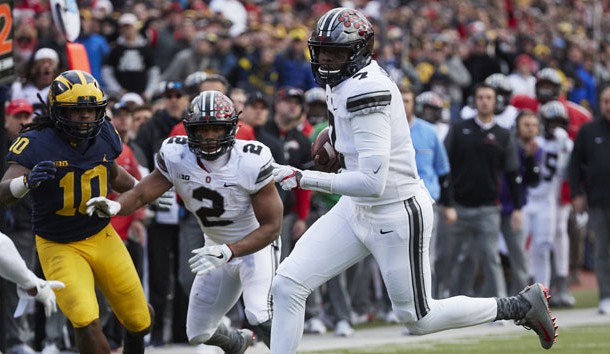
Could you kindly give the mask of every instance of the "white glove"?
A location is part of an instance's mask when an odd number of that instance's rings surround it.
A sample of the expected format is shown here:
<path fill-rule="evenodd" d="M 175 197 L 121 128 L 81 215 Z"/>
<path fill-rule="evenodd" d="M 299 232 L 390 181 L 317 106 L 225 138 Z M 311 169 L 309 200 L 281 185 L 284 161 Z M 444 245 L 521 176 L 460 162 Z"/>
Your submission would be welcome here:
<path fill-rule="evenodd" d="M 564 139 L 568 139 L 569 137 L 568 132 L 567 134 L 566 130 L 561 127 L 555 127 L 555 128 L 553 131 L 553 135 L 555 139 L 559 141 L 563 141 Z"/>
<path fill-rule="evenodd" d="M 273 169 L 272 174 L 274 178 L 275 182 L 279 183 L 283 190 L 292 190 L 300 187 L 300 181 L 302 177 L 302 171 L 294 167 L 286 165 L 280 165 L 273 162 Z"/>
<path fill-rule="evenodd" d="M 176 201 L 176 195 L 175 190 L 171 189 L 165 192 L 151 204 L 153 208 L 153 210 L 158 211 L 164 211 L 166 212 L 170 210 L 172 205 L 177 202 Z"/>
<path fill-rule="evenodd" d="M 47 281 L 36 277 L 36 285 L 35 285 L 37 293 L 33 296 L 28 294 L 26 289 L 20 286 L 17 287 L 18 296 L 23 300 L 33 299 L 43 304 L 45 310 L 45 314 L 48 318 L 53 313 L 57 311 L 56 301 L 56 297 L 53 289 L 61 289 L 65 288 L 65 284 L 60 281 L 51 280 Z"/>
<path fill-rule="evenodd" d="M 105 197 L 95 197 L 88 200 L 86 204 L 87 208 L 86 211 L 89 216 L 93 216 L 94 211 L 98 217 L 102 217 L 106 218 L 115 216 L 120 212 L 121 208 L 121 204 L 117 202 L 110 200 Z"/>
<path fill-rule="evenodd" d="M 588 213 L 586 212 L 582 212 L 580 213 L 576 213 L 575 220 L 578 227 L 581 228 L 586 227 L 589 219 Z"/>
<path fill-rule="evenodd" d="M 195 255 L 189 259 L 189 264 L 192 272 L 198 275 L 203 275 L 229 262 L 233 256 L 231 249 L 225 244 L 222 245 L 208 246 L 193 250 L 192 253 Z"/>

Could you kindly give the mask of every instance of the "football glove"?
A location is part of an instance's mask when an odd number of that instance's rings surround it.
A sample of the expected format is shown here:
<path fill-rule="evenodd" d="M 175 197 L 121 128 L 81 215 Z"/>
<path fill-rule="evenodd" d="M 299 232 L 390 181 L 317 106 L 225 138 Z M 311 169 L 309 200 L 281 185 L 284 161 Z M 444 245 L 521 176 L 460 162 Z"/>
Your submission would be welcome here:
<path fill-rule="evenodd" d="M 273 169 L 272 174 L 274 178 L 275 182 L 279 183 L 283 190 L 293 190 L 300 187 L 300 181 L 302 177 L 302 171 L 294 167 L 286 165 L 282 165 L 273 163 Z"/>
<path fill-rule="evenodd" d="M 189 259 L 189 264 L 191 271 L 199 276 L 207 273 L 229 262 L 233 256 L 232 250 L 225 244 L 222 245 L 208 246 L 193 250 L 192 253 L 195 255 Z"/>
<path fill-rule="evenodd" d="M 105 197 L 95 197 L 88 200 L 86 204 L 87 207 L 86 211 L 89 216 L 92 216 L 94 212 L 98 217 L 108 218 L 116 215 L 120 212 L 121 208 L 121 204 L 115 201 L 110 200 Z"/>
<path fill-rule="evenodd" d="M 155 211 L 160 211 L 165 212 L 170 211 L 171 207 L 176 201 L 176 195 L 175 190 L 171 189 L 164 193 L 151 204 L 152 209 Z"/>
<path fill-rule="evenodd" d="M 41 303 L 44 307 L 46 316 L 50 317 L 52 313 L 57 312 L 56 299 L 53 289 L 61 289 L 65 288 L 65 284 L 63 282 L 52 280 L 46 281 L 37 277 L 35 286 L 36 290 L 36 295 L 29 295 L 27 290 L 18 285 L 17 290 L 19 298 L 23 300 L 33 299 Z"/>
<path fill-rule="evenodd" d="M 41 161 L 33 167 L 29 173 L 24 175 L 24 183 L 27 189 L 31 190 L 37 188 L 41 183 L 45 181 L 52 180 L 55 178 L 56 168 L 52 161 Z"/>

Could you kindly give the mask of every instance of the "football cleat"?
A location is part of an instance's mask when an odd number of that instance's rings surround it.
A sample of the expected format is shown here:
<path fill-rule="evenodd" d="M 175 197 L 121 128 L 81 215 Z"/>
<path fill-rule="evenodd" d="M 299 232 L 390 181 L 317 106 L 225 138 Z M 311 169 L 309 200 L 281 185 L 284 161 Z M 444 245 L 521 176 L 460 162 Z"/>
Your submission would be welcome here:
<path fill-rule="evenodd" d="M 515 321 L 516 324 L 535 331 L 539 338 L 541 346 L 545 349 L 550 349 L 556 341 L 558 327 L 556 323 L 556 319 L 552 314 L 550 310 L 548 300 L 550 296 L 547 289 L 540 282 L 527 287 L 518 294 L 532 306 L 523 318 Z"/>

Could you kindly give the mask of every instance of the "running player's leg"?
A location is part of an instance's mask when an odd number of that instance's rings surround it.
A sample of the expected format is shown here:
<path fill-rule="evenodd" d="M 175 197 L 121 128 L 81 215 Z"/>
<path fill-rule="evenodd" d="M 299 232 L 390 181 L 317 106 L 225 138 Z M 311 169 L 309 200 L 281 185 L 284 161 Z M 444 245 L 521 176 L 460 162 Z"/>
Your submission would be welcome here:
<path fill-rule="evenodd" d="M 144 343 L 143 338 L 151 329 L 153 314 L 153 310 L 147 303 L 140 279 L 126 247 L 114 229 L 110 225 L 104 229 L 102 237 L 97 238 L 97 256 L 91 265 L 95 275 L 96 283 L 106 298 L 121 324 L 125 327 L 127 334 L 124 338 L 124 354 L 138 354 L 144 352 Z"/>
<path fill-rule="evenodd" d="M 216 269 L 204 275 L 196 276 L 191 290 L 187 315 L 186 331 L 190 343 L 194 345 L 205 344 L 219 347 L 228 352 L 233 352 L 235 348 L 241 346 L 243 339 L 236 329 L 227 327 L 221 323 L 222 317 L 234 306 L 242 292 L 242 286 L 239 277 L 239 271 L 240 263 L 245 261 L 249 256 L 239 258 L 224 266 Z"/>
<path fill-rule="evenodd" d="M 495 298 L 479 299 L 459 296 L 441 300 L 433 300 L 431 294 L 431 277 L 428 250 L 432 225 L 432 203 L 424 190 L 403 203 L 396 203 L 373 216 L 373 231 L 378 233 L 382 230 L 392 230 L 392 232 L 382 235 L 377 234 L 368 241 L 367 245 L 377 260 L 391 300 L 394 312 L 413 334 L 424 334 L 451 328 L 455 328 L 493 321 L 496 317 L 497 308 Z M 401 226 L 391 228 L 392 224 Z"/>
<path fill-rule="evenodd" d="M 95 235 L 88 239 L 67 244 L 57 243 L 36 237 L 37 248 L 43 272 L 48 279 L 55 279 L 61 281 L 66 285 L 65 289 L 56 291 L 57 303 L 62 311 L 74 326 L 75 341 L 80 353 L 89 354 L 110 354 L 110 347 L 101 329 L 98 306 L 95 290 L 94 276 L 90 264 L 92 254 L 95 250 L 94 239 L 99 235 Z"/>
<path fill-rule="evenodd" d="M 301 238 L 292 252 L 281 264 L 273 281 L 273 313 L 274 317 L 272 325 L 271 352 L 275 354 L 286 354 L 295 353 L 303 333 L 305 302 L 311 291 L 342 271 L 364 258 L 369 252 L 359 239 L 355 235 L 353 228 L 358 223 L 357 216 L 353 212 L 354 206 L 347 198 L 343 198 L 331 211 L 316 221 Z"/>
<path fill-rule="evenodd" d="M 257 334 L 269 348 L 270 346 L 272 311 L 271 284 L 279 263 L 279 256 L 278 248 L 274 245 L 270 245 L 257 252 L 244 258 L 240 265 L 240 277 L 243 289 L 244 310 L 248 323 L 258 329 Z"/>

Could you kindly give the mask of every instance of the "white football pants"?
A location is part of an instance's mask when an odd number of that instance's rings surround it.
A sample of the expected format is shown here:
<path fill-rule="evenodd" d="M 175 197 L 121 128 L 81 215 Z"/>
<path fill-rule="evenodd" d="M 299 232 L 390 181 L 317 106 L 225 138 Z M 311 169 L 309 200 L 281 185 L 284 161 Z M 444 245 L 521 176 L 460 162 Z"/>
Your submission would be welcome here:
<path fill-rule="evenodd" d="M 492 298 L 478 299 L 461 296 L 440 300 L 433 300 L 431 296 L 431 276 L 429 260 L 429 245 L 433 221 L 432 199 L 423 185 L 415 196 L 405 201 L 379 206 L 356 206 L 349 197 L 343 197 L 330 211 L 315 222 L 298 242 L 290 255 L 281 263 L 273 283 L 273 301 L 274 317 L 272 325 L 271 354 L 285 354 L 296 353 L 303 332 L 305 301 L 311 291 L 371 253 L 377 262 L 390 298 L 394 312 L 413 334 L 425 334 L 447 329 L 467 326 L 493 321 L 497 314 L 496 300 Z"/>

